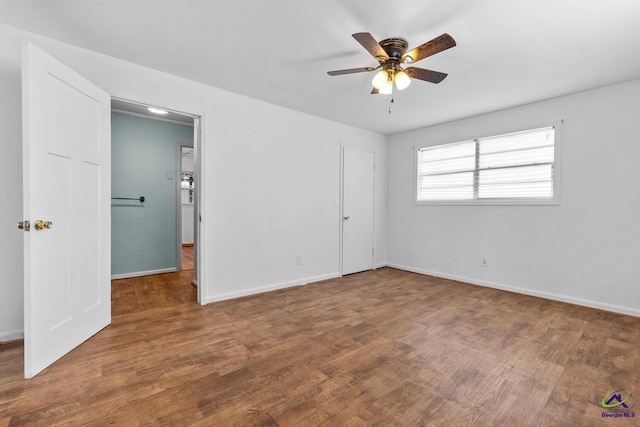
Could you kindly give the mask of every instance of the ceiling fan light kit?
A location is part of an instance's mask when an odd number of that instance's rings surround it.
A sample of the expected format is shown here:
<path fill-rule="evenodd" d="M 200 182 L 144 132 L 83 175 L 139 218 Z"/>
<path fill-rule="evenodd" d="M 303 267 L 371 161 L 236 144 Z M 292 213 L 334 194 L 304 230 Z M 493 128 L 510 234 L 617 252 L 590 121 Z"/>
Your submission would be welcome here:
<path fill-rule="evenodd" d="M 382 68 L 374 77 L 372 81 L 373 89 L 371 94 L 392 94 L 394 82 L 398 90 L 405 90 L 410 84 L 412 79 L 417 79 L 437 84 L 445 78 L 448 74 L 421 68 L 413 67 L 402 68 L 402 64 L 414 63 L 455 46 L 456 42 L 451 36 L 446 33 L 407 52 L 408 42 L 402 38 L 388 38 L 379 42 L 369 33 L 356 33 L 352 35 L 379 63 L 378 67 L 366 67 L 329 71 L 328 75 L 333 76 L 373 71 Z"/>
<path fill-rule="evenodd" d="M 402 70 L 399 71 L 394 74 L 394 81 L 398 90 L 403 90 L 406 88 L 411 84 L 411 80 L 409 76 Z"/>
<path fill-rule="evenodd" d="M 383 94 L 392 94 L 393 90 L 393 82 L 391 78 L 389 78 L 385 84 L 381 87 L 375 89 L 378 89 L 378 93 Z"/>
<path fill-rule="evenodd" d="M 387 83 L 389 79 L 389 75 L 386 70 L 380 70 L 374 77 L 372 81 L 372 85 L 376 88 L 378 89 L 382 89 Z"/>
<path fill-rule="evenodd" d="M 408 75 L 401 69 L 397 71 L 391 69 L 387 70 L 383 69 L 376 74 L 372 80 L 372 84 L 374 88 L 378 89 L 378 93 L 385 94 L 391 94 L 392 92 L 394 82 L 398 90 L 403 90 L 410 85 L 411 81 Z"/>

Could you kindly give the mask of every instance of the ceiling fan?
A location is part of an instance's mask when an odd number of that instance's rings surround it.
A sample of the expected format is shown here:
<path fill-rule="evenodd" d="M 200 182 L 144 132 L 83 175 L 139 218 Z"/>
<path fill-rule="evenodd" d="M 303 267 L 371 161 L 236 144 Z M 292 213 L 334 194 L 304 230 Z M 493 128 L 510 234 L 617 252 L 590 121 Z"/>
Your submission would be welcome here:
<path fill-rule="evenodd" d="M 382 68 L 375 76 L 372 82 L 373 86 L 372 94 L 391 94 L 393 90 L 393 83 L 401 91 L 411 84 L 411 78 L 422 80 L 436 84 L 441 82 L 448 74 L 411 66 L 403 69 L 402 64 L 414 63 L 435 54 L 456 46 L 455 40 L 449 35 L 445 33 L 407 52 L 408 42 L 402 38 L 388 38 L 379 42 L 369 33 L 363 32 L 351 35 L 380 63 L 377 67 L 364 67 L 330 71 L 326 72 L 331 76 L 373 71 Z"/>

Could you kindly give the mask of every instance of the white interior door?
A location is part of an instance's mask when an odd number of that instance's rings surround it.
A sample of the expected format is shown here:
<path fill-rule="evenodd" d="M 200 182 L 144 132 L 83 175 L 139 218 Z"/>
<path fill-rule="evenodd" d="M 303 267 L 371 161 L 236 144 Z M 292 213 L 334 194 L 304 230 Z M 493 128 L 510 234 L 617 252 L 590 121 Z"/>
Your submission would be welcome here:
<path fill-rule="evenodd" d="M 86 340 L 111 322 L 110 279 L 110 197 L 111 170 L 110 147 L 110 95 L 28 42 L 23 47 L 23 131 L 24 219 L 30 221 L 30 231 L 24 232 L 25 340 L 25 377 L 30 378 Z M 37 229 L 36 220 L 51 221 L 51 228 Z"/>
<path fill-rule="evenodd" d="M 343 199 L 342 258 L 342 274 L 349 274 L 373 269 L 374 257 L 374 191 L 375 185 L 374 174 L 375 160 L 374 153 L 350 148 L 343 147 Z"/>

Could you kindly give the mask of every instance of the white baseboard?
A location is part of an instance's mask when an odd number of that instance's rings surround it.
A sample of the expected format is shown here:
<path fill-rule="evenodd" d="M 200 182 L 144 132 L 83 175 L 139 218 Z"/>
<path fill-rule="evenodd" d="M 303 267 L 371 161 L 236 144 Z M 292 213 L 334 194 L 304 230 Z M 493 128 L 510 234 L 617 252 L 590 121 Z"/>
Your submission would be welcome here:
<path fill-rule="evenodd" d="M 393 268 L 431 276 L 454 280 L 475 285 L 498 289 L 516 293 L 558 301 L 622 314 L 640 317 L 640 309 L 616 305 L 585 299 L 567 296 L 565 295 L 512 286 L 479 280 L 467 277 L 453 275 L 396 264 L 387 264 L 387 266 Z"/>
<path fill-rule="evenodd" d="M 175 268 L 166 268 L 168 269 L 163 269 L 144 271 L 138 272 L 126 273 L 111 275 L 111 280 L 136 277 L 151 275 L 167 273 L 171 272 L 175 272 L 178 270 Z"/>
<path fill-rule="evenodd" d="M 24 331 L 8 331 L 4 332 L 0 332 L 0 343 L 22 339 L 24 338 Z"/>
<path fill-rule="evenodd" d="M 235 292 L 232 292 L 206 297 L 204 303 L 205 304 L 242 297 L 246 296 L 253 295 L 286 288 L 305 285 L 314 282 L 336 278 L 341 276 L 339 272 L 335 272 L 330 274 L 303 278 L 292 281 L 279 283 L 263 286 L 247 289 Z"/>

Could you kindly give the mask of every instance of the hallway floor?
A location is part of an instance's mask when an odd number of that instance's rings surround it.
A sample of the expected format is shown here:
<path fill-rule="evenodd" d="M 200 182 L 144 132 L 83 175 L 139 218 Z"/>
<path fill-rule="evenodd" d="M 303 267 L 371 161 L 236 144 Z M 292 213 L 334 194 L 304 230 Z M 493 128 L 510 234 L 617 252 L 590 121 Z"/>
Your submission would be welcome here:
<path fill-rule="evenodd" d="M 182 244 L 182 270 L 194 270 L 194 245 L 188 245 Z"/>

